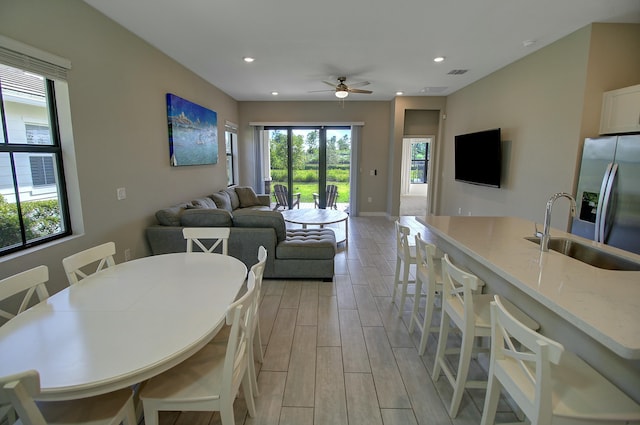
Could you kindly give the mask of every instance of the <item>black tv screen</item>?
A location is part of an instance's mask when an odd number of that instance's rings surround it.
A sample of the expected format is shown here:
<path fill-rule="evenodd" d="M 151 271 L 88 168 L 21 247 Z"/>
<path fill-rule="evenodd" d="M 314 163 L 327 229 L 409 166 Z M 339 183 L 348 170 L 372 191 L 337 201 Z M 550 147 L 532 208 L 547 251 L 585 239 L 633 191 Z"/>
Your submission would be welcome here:
<path fill-rule="evenodd" d="M 501 151 L 501 130 L 498 128 L 489 130 L 455 136 L 455 180 L 473 184 L 495 187 L 500 187 L 502 154 Z"/>

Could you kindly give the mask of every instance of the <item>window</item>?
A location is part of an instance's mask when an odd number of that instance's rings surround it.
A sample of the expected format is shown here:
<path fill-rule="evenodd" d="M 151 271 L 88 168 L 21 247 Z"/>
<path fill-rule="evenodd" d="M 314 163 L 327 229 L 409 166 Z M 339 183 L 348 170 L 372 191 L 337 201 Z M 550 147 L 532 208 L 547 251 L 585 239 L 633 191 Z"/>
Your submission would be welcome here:
<path fill-rule="evenodd" d="M 33 186 L 43 186 L 55 184 L 55 175 L 52 156 L 29 156 Z"/>
<path fill-rule="evenodd" d="M 427 176 L 429 155 L 427 143 L 419 142 L 421 143 L 412 143 L 411 148 L 411 183 L 416 184 L 427 183 Z"/>
<path fill-rule="evenodd" d="M 1 63 L 4 57 L 0 48 L 0 256 L 71 234 L 71 230 L 62 161 L 62 152 L 58 128 L 54 82 L 43 74 Z"/>
<path fill-rule="evenodd" d="M 225 136 L 226 158 L 227 171 L 228 185 L 230 186 L 236 184 L 236 173 L 235 164 L 234 153 L 236 149 L 237 133 L 237 127 L 229 123 L 225 124 Z"/>

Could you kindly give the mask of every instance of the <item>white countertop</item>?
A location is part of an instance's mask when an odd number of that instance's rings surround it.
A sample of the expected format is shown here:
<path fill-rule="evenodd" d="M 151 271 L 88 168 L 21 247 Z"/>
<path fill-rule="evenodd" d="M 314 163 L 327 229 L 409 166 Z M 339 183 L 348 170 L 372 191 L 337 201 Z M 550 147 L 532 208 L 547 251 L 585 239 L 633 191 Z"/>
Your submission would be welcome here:
<path fill-rule="evenodd" d="M 434 233 L 489 269 L 623 358 L 640 360 L 640 271 L 614 271 L 597 268 L 553 251 L 541 253 L 538 245 L 523 238 L 533 236 L 534 222 L 512 217 L 466 217 L 427 216 L 416 218 Z M 590 241 L 552 228 L 551 236 L 575 239 L 640 263 L 640 256 Z"/>

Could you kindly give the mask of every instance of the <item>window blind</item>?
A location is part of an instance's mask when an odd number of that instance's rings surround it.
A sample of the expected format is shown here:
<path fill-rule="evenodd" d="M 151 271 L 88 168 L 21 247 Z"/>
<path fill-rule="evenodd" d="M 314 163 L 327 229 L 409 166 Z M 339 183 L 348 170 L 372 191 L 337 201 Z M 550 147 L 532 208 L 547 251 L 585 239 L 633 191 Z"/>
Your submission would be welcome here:
<path fill-rule="evenodd" d="M 10 66 L 38 74 L 42 75 L 47 78 L 55 80 L 67 80 L 67 73 L 71 66 L 71 62 L 68 60 L 49 53 L 36 48 L 0 35 L 0 62 Z"/>

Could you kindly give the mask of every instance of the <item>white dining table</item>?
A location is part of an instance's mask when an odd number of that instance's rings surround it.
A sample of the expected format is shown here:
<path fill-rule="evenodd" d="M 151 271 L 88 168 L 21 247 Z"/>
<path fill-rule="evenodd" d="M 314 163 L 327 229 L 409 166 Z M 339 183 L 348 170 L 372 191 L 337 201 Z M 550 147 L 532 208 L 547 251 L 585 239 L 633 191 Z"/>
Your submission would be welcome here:
<path fill-rule="evenodd" d="M 64 400 L 81 398 L 105 393 L 139 383 L 168 369 L 188 358 L 212 339 L 224 324 L 227 307 L 232 303 L 245 281 L 247 270 L 242 262 L 230 256 L 200 253 L 177 253 L 142 258 L 102 270 L 63 290 L 15 317 L 0 327 L 0 377 L 30 369 L 39 371 L 42 390 L 38 400 Z"/>

